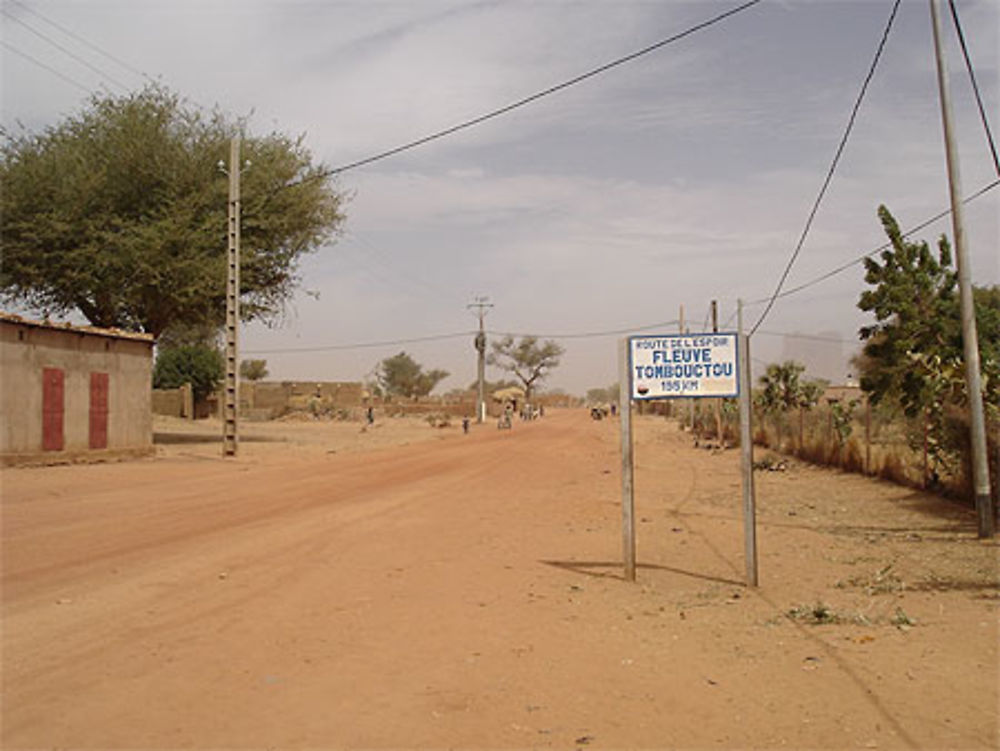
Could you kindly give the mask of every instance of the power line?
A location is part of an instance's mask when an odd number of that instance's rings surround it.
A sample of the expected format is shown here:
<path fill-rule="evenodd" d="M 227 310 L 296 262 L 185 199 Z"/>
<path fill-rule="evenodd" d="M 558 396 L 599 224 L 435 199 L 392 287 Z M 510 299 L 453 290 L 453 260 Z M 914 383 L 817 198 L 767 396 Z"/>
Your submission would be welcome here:
<path fill-rule="evenodd" d="M 851 268 L 882 251 L 891 247 L 891 242 L 887 242 L 868 252 L 817 277 L 787 290 L 777 295 L 777 299 L 788 297 L 829 279 Z M 901 236 L 906 238 L 949 215 L 951 210 L 947 209 L 903 232 Z M 994 189 L 1000 185 L 1000 179 L 992 182 L 964 199 L 962 203 L 969 203 Z M 757 305 L 773 300 L 773 296 L 746 302 L 743 305 Z"/>
<path fill-rule="evenodd" d="M 62 52 L 66 55 L 89 69 L 98 75 L 124 90 L 128 91 L 129 87 L 101 69 L 97 67 L 78 55 L 39 31 L 23 20 L 12 14 L 7 10 L 0 7 L 0 11 L 8 18 L 21 25 L 33 34 Z"/>
<path fill-rule="evenodd" d="M 243 350 L 247 354 L 266 354 L 299 353 L 346 350 L 373 348 L 445 340 L 464 337 L 475 336 L 476 331 L 457 332 L 401 339 L 295 348 L 257 349 Z M 677 326 L 678 320 L 674 320 L 614 330 L 555 334 L 529 334 L 510 332 L 487 331 L 490 335 L 499 336 L 525 337 L 532 336 L 541 339 L 572 339 L 595 338 L 635 333 L 657 328 Z"/>
<path fill-rule="evenodd" d="M 949 0 L 950 11 L 957 34 L 978 107 L 980 115 L 997 174 L 1000 175 L 1000 162 L 978 86 L 963 32 L 954 0 Z"/>
<path fill-rule="evenodd" d="M 476 331 L 460 332 L 402 339 L 310 347 L 260 350 L 246 350 L 246 354 L 275 354 L 349 350 L 393 346 L 474 336 Z M 554 339 L 559 340 L 597 338 L 623 335 L 676 326 L 678 319 L 612 330 L 548 334 L 531 334 L 508 331 L 487 331 L 492 336 L 510 336 L 520 338 L 532 336 L 542 339 Z M 789 296 L 821 282 L 890 247 L 891 243 L 885 243 L 872 251 L 815 279 L 781 293 L 779 297 Z M 786 334 L 781 332 L 760 331 L 761 334 L 850 343 L 855 341 L 818 336 Z M 946 210 L 904 232 L 902 236 L 907 237 L 948 215 L 951 210 Z M 970 202 L 1000 185 L 1000 178 L 964 199 L 964 203 Z M 770 297 L 745 303 L 745 305 L 761 304 L 775 298 Z M 723 328 L 729 325 L 735 313 L 729 317 Z"/>
<path fill-rule="evenodd" d="M 17 6 L 68 36 L 115 63 L 124 69 L 140 77 L 151 80 L 149 76 L 116 56 L 65 27 L 50 19 L 29 6 L 17 0 L 7 0 L 7 2 Z"/>
<path fill-rule="evenodd" d="M 570 87 L 676 42 L 759 4 L 762 0 L 749 0 L 740 5 L 697 24 L 685 30 L 555 85 L 504 106 L 429 135 L 350 163 L 318 173 L 295 183 L 291 183 L 283 187 L 290 187 L 303 182 L 330 177 L 401 153 L 483 123 Z"/>
<path fill-rule="evenodd" d="M 772 336 L 779 336 L 787 338 L 842 344 L 858 344 L 858 340 L 818 335 L 800 334 L 764 330 L 760 330 L 757 334 Z"/>
<path fill-rule="evenodd" d="M 838 146 L 832 162 L 811 210 L 798 242 L 765 309 L 750 331 L 751 335 L 756 332 L 771 310 L 795 262 L 801 251 L 823 199 L 830 184 L 837 166 L 845 148 L 868 87 L 873 78 L 899 7 L 900 0 L 895 1 L 872 62 L 851 112 L 847 126 Z"/>
<path fill-rule="evenodd" d="M 2 40 L 0 40 L 0 45 L 12 52 L 31 62 L 49 72 L 68 83 L 88 93 L 93 93 L 90 88 L 64 74 L 52 67 L 42 62 Z"/>
<path fill-rule="evenodd" d="M 656 328 L 677 326 L 678 320 L 674 320 L 614 330 L 576 333 L 548 334 L 540 334 L 534 333 L 530 334 L 500 331 L 490 331 L 489 333 L 495 335 L 517 337 L 526 337 L 530 336 L 542 339 L 574 339 L 595 338 L 628 334 L 645 331 Z"/>
<path fill-rule="evenodd" d="M 312 347 L 267 349 L 244 350 L 244 354 L 264 354 L 297 353 L 348 350 L 374 348 L 443 340 L 473 336 L 475 331 L 466 331 L 453 333 L 433 335 L 403 339 L 336 345 L 328 345 Z"/>

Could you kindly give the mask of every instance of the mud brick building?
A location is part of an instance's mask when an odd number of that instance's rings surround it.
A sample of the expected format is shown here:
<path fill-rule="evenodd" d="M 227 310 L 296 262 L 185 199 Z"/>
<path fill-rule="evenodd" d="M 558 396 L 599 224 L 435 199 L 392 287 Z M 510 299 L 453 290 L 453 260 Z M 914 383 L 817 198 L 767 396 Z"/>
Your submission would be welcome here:
<path fill-rule="evenodd" d="M 110 458 L 152 453 L 151 378 L 154 340 L 151 335 L 31 320 L 0 312 L 0 463 L 13 464 L 29 462 Z"/>

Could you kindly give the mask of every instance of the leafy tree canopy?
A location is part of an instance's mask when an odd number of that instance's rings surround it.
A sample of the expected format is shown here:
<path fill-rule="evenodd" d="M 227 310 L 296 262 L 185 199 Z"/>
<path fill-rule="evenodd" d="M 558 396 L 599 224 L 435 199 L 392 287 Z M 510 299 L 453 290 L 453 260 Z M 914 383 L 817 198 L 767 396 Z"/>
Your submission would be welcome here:
<path fill-rule="evenodd" d="M 617 383 L 604 388 L 595 388 L 589 389 L 586 393 L 586 401 L 591 404 L 613 403 L 617 403 L 619 399 L 619 386 Z"/>
<path fill-rule="evenodd" d="M 250 359 L 246 360 L 242 360 L 240 364 L 240 377 L 250 381 L 257 381 L 262 380 L 268 376 L 267 361 L 264 359 Z"/>
<path fill-rule="evenodd" d="M 224 363 L 221 354 L 214 348 L 201 344 L 194 344 L 159 350 L 153 370 L 153 388 L 169 389 L 178 388 L 186 383 L 191 383 L 194 401 L 201 401 L 216 390 L 224 377 Z"/>
<path fill-rule="evenodd" d="M 530 401 L 534 385 L 545 378 L 551 370 L 558 366 L 565 349 L 553 341 L 539 342 L 538 337 L 532 336 L 522 337 L 517 343 L 510 335 L 492 343 L 492 350 L 487 361 L 491 364 L 516 376 L 524 387 L 526 400 Z"/>
<path fill-rule="evenodd" d="M 83 111 L 38 134 L 8 135 L 0 148 L 0 235 L 4 250 L 0 296 L 35 310 L 58 314 L 77 309 L 94 325 L 144 331 L 157 335 L 173 324 L 221 324 L 224 315 L 228 178 L 217 169 L 218 162 L 228 163 L 230 138 L 242 134 L 242 157 L 252 163 L 241 175 L 241 315 L 246 319 L 269 319 L 279 314 L 298 283 L 297 261 L 329 240 L 343 220 L 342 197 L 323 180 L 324 167 L 314 163 L 302 140 L 274 132 L 256 138 L 244 132 L 247 123 L 194 109 L 164 87 L 153 84 L 139 92 L 121 96 L 95 95 Z"/>
<path fill-rule="evenodd" d="M 384 360 L 378 365 L 377 381 L 386 395 L 414 398 L 428 395 L 438 383 L 449 375 L 447 371 L 436 369 L 425 372 L 422 366 L 404 352 Z"/>
<path fill-rule="evenodd" d="M 787 361 L 781 364 L 773 363 L 768 365 L 764 374 L 759 378 L 760 388 L 757 395 L 758 404 L 766 412 L 786 412 L 795 408 L 810 408 L 817 403 L 823 392 L 822 385 L 814 381 L 804 379 L 805 365 L 792 361 Z"/>
<path fill-rule="evenodd" d="M 861 385 L 875 403 L 885 398 L 896 400 L 910 416 L 934 405 L 940 390 L 924 365 L 931 363 L 955 363 L 964 359 L 956 272 L 952 268 L 951 249 L 946 237 L 940 237 L 936 254 L 932 253 L 926 242 L 910 242 L 903 238 L 896 220 L 883 205 L 877 212 L 892 246 L 881 253 L 881 261 L 866 259 L 865 281 L 873 287 L 862 293 L 858 305 L 861 310 L 875 314 L 875 323 L 859 330 L 865 343 L 861 356 L 854 361 L 861 367 Z M 998 377 L 1000 373 L 1000 287 L 973 289 L 980 349 L 981 367 L 988 403 L 998 397 Z"/>
<path fill-rule="evenodd" d="M 487 380 L 484 381 L 484 388 L 486 393 L 490 394 L 495 391 L 515 386 L 520 386 L 519 382 L 513 379 L 502 379 L 494 381 Z M 478 379 L 469 385 L 468 390 L 478 392 Z"/>

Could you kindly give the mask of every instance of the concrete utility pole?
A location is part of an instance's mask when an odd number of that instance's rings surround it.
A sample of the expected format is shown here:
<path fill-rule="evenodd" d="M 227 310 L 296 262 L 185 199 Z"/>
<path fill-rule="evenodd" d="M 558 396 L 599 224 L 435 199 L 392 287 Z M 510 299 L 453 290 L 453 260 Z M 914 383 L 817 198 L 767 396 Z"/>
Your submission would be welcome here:
<path fill-rule="evenodd" d="M 468 309 L 476 308 L 478 310 L 479 330 L 474 342 L 474 346 L 478 353 L 477 371 L 478 375 L 477 410 L 477 423 L 482 424 L 485 420 L 486 412 L 485 389 L 485 364 L 486 336 L 484 326 L 484 319 L 488 309 L 494 306 L 488 302 L 488 297 L 480 296 L 475 298 L 474 302 L 467 305 Z"/>
<path fill-rule="evenodd" d="M 239 314 L 240 262 L 240 137 L 236 136 L 231 140 L 229 177 L 228 229 L 225 335 L 226 339 L 225 360 L 226 370 L 224 384 L 223 440 L 223 456 L 236 456 L 238 444 L 238 349 L 237 345 Z"/>
<path fill-rule="evenodd" d="M 743 321 L 743 301 L 738 299 L 738 363 L 741 465 L 744 527 L 744 544 L 746 579 L 749 586 L 756 587 L 759 583 L 757 548 L 756 541 L 756 501 L 753 470 L 752 415 L 751 399 L 752 393 L 750 343 L 749 336 L 744 334 Z"/>
<path fill-rule="evenodd" d="M 966 383 L 970 408 L 970 430 L 974 494 L 978 520 L 978 534 L 980 538 L 992 538 L 995 534 L 996 521 L 991 497 L 981 380 L 978 341 L 972 291 L 971 274 L 965 238 L 959 160 L 954 140 L 947 65 L 941 43 L 939 15 L 939 0 L 930 0 L 930 7 L 948 172 L 956 263 L 959 287 Z"/>

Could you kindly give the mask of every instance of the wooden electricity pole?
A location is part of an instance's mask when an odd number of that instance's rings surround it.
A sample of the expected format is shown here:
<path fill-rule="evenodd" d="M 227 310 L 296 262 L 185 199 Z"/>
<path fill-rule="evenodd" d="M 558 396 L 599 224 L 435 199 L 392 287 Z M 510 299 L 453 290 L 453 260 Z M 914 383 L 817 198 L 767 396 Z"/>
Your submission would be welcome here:
<path fill-rule="evenodd" d="M 240 137 L 236 136 L 231 139 L 229 176 L 228 231 L 225 331 L 225 366 L 223 420 L 223 456 L 236 456 L 238 444 L 238 392 L 239 388 L 238 357 L 238 333 L 240 277 Z"/>
<path fill-rule="evenodd" d="M 941 43 L 939 16 L 939 0 L 930 0 L 930 6 L 944 136 L 960 302 L 966 384 L 970 408 L 970 430 L 973 485 L 978 521 L 979 538 L 990 538 L 994 536 L 996 523 L 990 489 L 978 340 L 972 291 L 971 274 L 965 237 L 959 161 L 954 139 L 947 67 Z"/>

